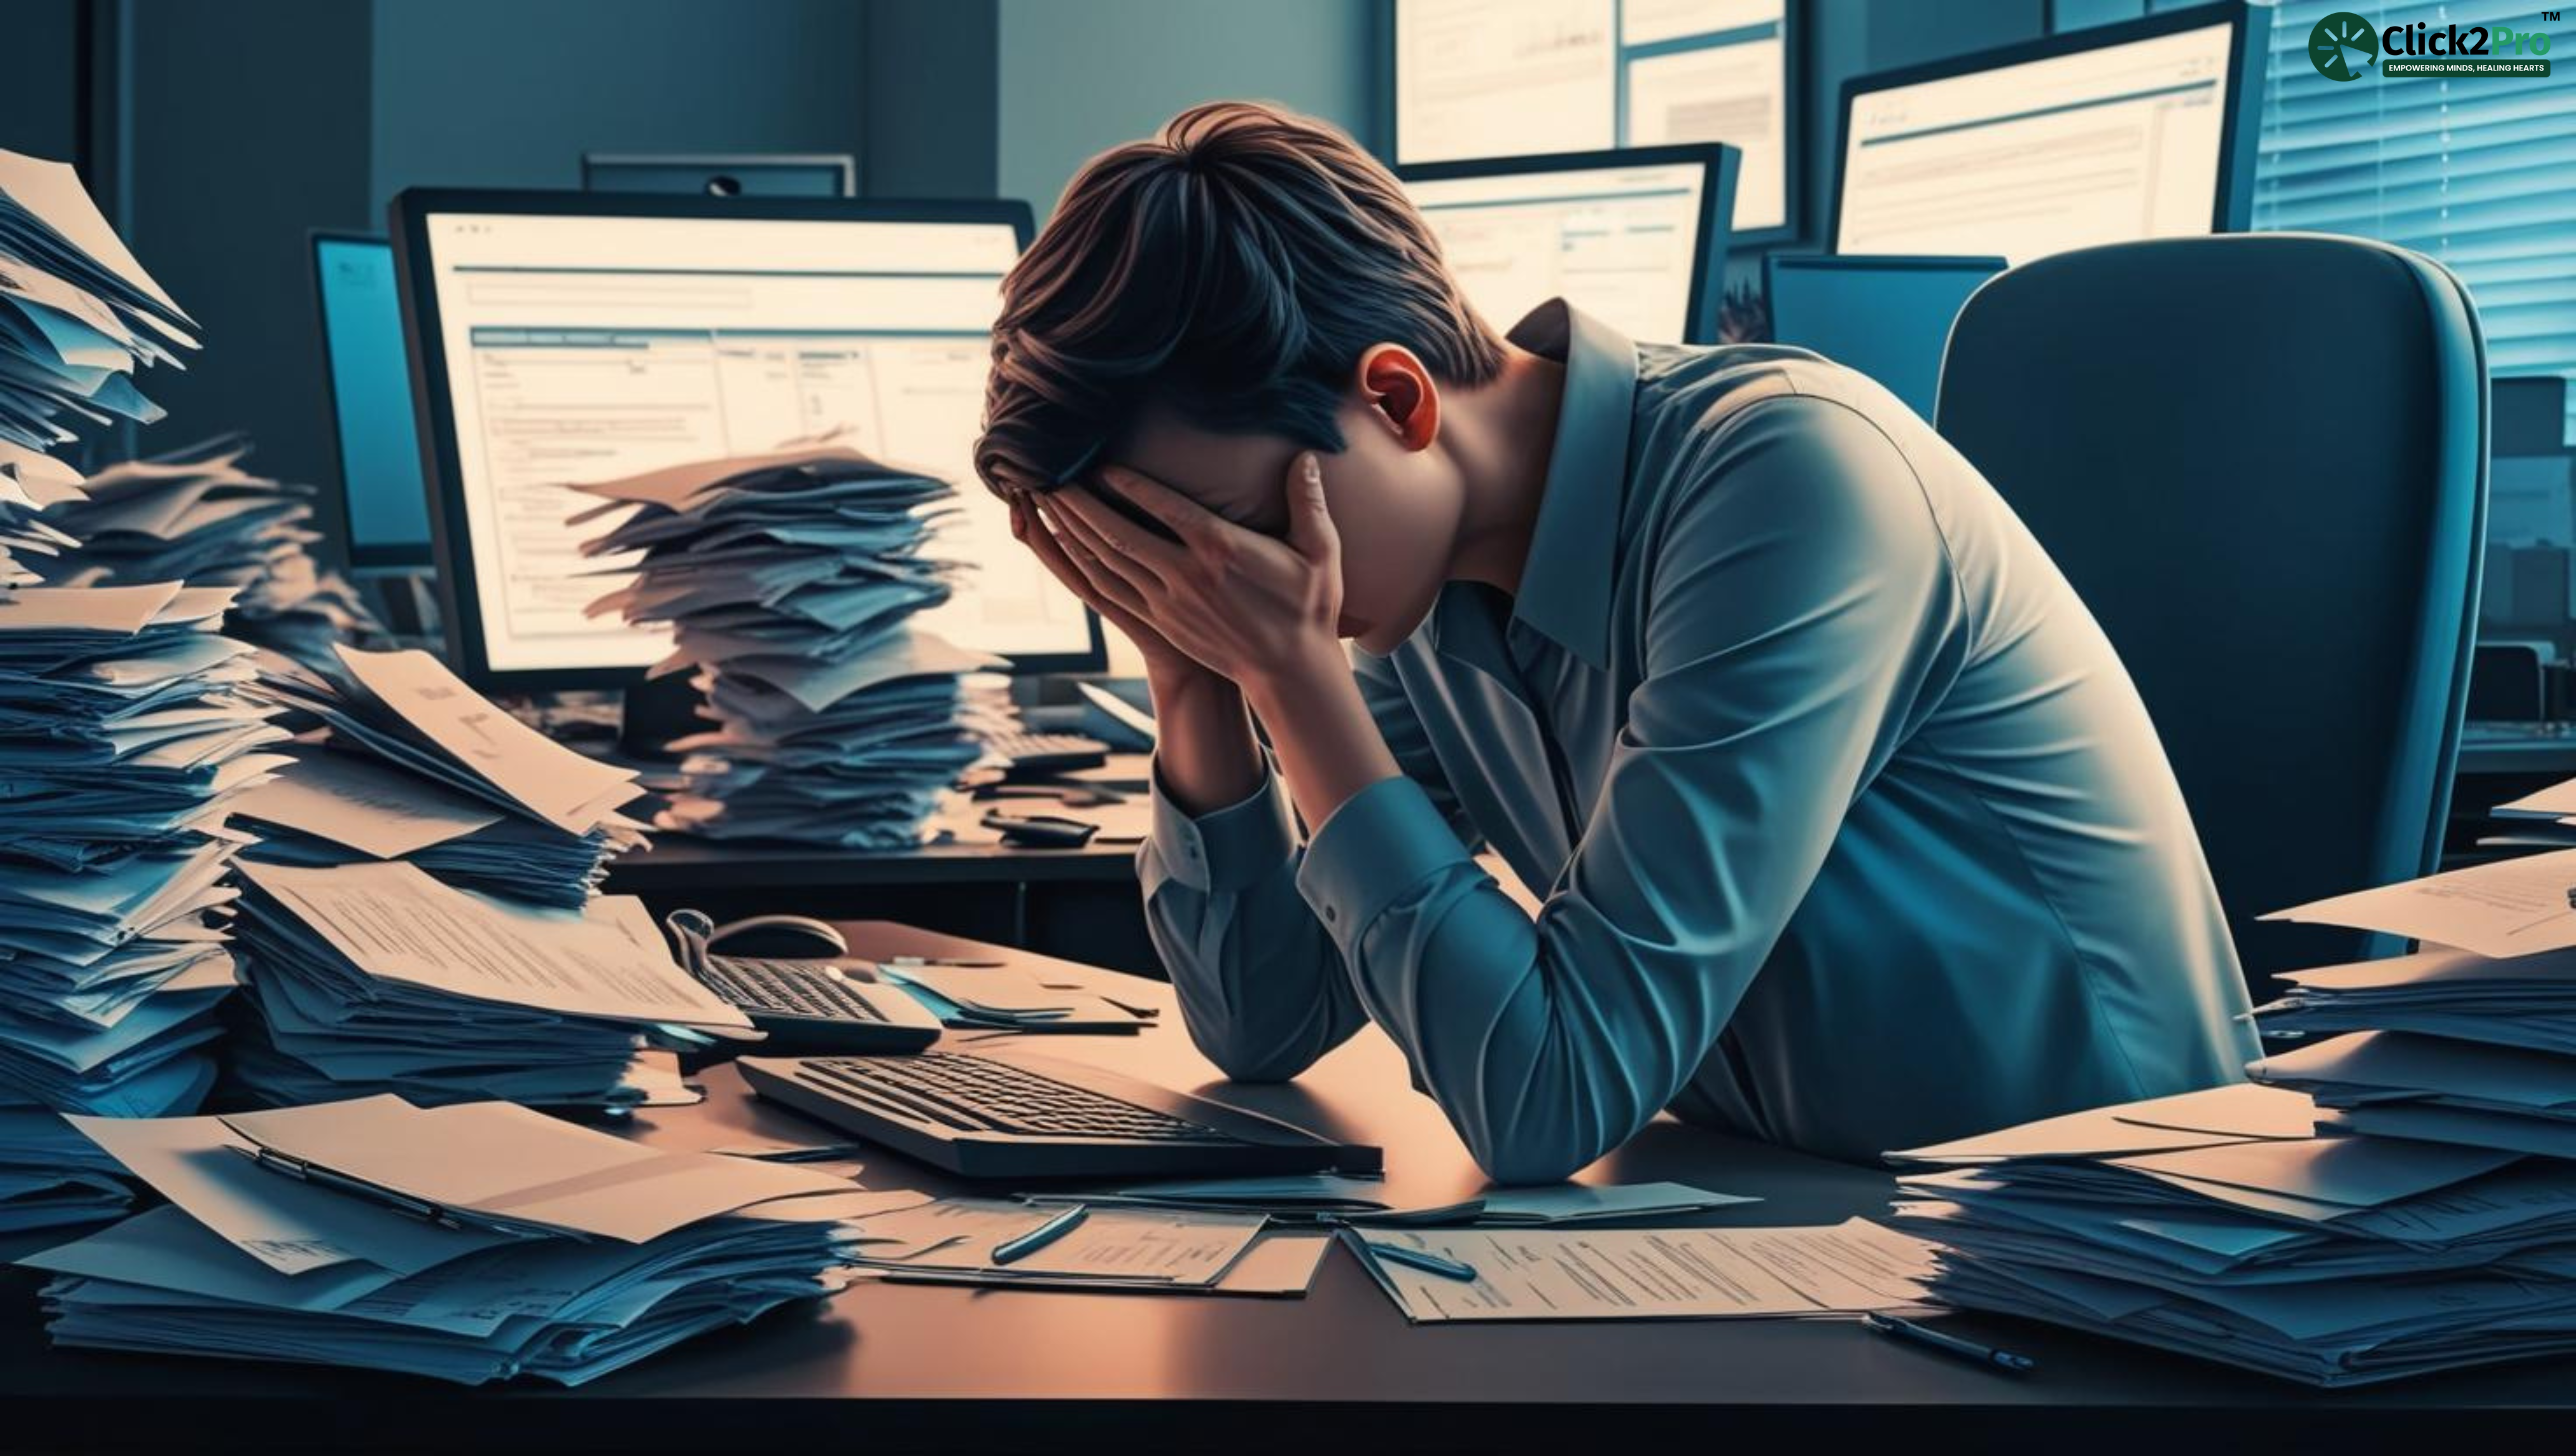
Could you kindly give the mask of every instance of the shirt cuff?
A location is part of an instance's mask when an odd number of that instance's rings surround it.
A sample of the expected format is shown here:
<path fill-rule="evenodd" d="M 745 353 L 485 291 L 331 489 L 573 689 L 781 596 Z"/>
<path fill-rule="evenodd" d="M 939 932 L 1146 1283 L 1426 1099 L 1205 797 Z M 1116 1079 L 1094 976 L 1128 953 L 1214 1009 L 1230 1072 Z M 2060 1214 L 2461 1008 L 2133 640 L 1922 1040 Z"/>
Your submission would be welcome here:
<path fill-rule="evenodd" d="M 1424 880 L 1442 870 L 1473 863 L 1470 854 L 1419 784 L 1401 775 L 1374 782 L 1344 802 L 1312 836 L 1298 874 L 1299 891 L 1347 954 L 1378 915 Z"/>
<path fill-rule="evenodd" d="M 1295 843 L 1292 819 L 1276 777 L 1265 765 L 1262 785 L 1244 800 L 1192 818 L 1167 795 L 1156 767 L 1152 789 L 1152 843 L 1166 875 L 1202 893 L 1229 893 L 1254 886 L 1291 858 Z"/>

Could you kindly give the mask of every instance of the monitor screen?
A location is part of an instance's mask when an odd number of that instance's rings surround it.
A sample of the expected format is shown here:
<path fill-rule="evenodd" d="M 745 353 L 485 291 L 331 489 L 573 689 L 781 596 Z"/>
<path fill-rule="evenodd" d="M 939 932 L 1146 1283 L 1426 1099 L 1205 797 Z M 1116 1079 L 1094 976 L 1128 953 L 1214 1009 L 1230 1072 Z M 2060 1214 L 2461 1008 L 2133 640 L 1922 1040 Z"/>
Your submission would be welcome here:
<path fill-rule="evenodd" d="M 2063 250 L 2112 242 L 2210 233 L 2222 212 L 2236 25 L 2224 20 L 2195 28 L 2110 42 L 2050 57 L 1982 68 L 1963 60 L 1954 74 L 1897 85 L 1857 79 L 1848 91 L 1833 251 L 1868 254 L 1999 255 L 2017 263 Z"/>
<path fill-rule="evenodd" d="M 391 244 L 382 239 L 319 236 L 314 243 L 319 302 L 351 562 L 358 565 L 428 563 L 431 538 Z"/>
<path fill-rule="evenodd" d="M 950 480 L 959 493 L 930 550 L 966 564 L 952 601 L 914 620 L 955 643 L 1019 659 L 1091 655 L 1095 632 L 1086 609 L 1010 538 L 1007 509 L 977 481 L 971 468 L 1002 276 L 1018 256 L 1019 232 L 1012 223 L 861 220 L 808 215 L 735 218 L 673 202 L 624 214 L 597 201 L 546 212 L 425 211 L 413 226 L 434 295 L 442 391 L 452 424 L 458 540 L 447 551 L 457 603 L 479 621 L 479 665 L 470 643 L 465 663 L 491 675 L 643 668 L 666 653 L 667 635 L 585 614 L 621 561 L 583 559 L 577 550 L 603 523 L 565 524 L 589 499 L 564 487 L 697 460 L 755 453 L 835 432 L 866 453 Z"/>
<path fill-rule="evenodd" d="M 1790 222 L 1787 0 L 1397 0 L 1395 19 L 1394 93 L 1396 160 L 1401 164 L 1692 142 L 1725 142 L 1744 153 L 1730 229 L 1737 237 L 1786 230 Z"/>
<path fill-rule="evenodd" d="M 1508 329 L 1532 308 L 1559 295 L 1637 340 L 1663 342 L 1697 341 L 1710 257 L 1723 252 L 1723 239 L 1711 240 L 1711 167 L 1702 161 L 1566 167 L 1559 157 L 1482 175 L 1431 179 L 1407 175 L 1406 189 L 1439 241 L 1445 261 L 1480 314 L 1497 329 Z"/>
<path fill-rule="evenodd" d="M 1775 341 L 1807 348 L 1875 379 L 1928 421 L 1933 417 L 1936 389 L 1948 333 L 1962 306 L 1979 285 L 2004 268 L 2001 258 L 1937 258 L 1799 257 L 1774 255 L 1767 263 L 1767 293 Z"/>

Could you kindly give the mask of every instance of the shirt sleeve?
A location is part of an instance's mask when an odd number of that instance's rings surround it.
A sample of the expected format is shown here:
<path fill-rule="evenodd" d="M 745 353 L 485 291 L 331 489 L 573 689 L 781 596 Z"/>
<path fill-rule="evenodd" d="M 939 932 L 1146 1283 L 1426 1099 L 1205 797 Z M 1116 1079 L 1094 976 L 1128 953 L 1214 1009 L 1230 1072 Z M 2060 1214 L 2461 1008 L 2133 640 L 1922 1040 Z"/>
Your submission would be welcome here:
<path fill-rule="evenodd" d="M 1137 857 L 1148 932 L 1174 985 L 1185 1025 L 1197 1047 L 1229 1077 L 1248 1082 L 1291 1078 L 1350 1036 L 1365 1020 L 1337 947 L 1296 889 L 1302 853 L 1286 793 L 1266 763 L 1262 784 L 1244 800 L 1193 818 L 1171 801 L 1154 775 L 1150 832 Z M 1390 662 L 1358 653 L 1354 670 L 1370 710 L 1395 757 L 1454 844 L 1469 831 Z"/>
<path fill-rule="evenodd" d="M 1861 415 L 1830 401 L 1791 396 L 1751 405 L 1682 453 L 1674 505 L 1646 563 L 1643 674 L 1566 876 L 1533 919 L 1481 874 L 1427 795 L 1405 779 L 1382 780 L 1344 803 L 1316 833 L 1299 869 L 1299 889 L 1342 951 L 1358 1000 L 1401 1046 L 1480 1164 L 1502 1182 L 1551 1181 L 1571 1174 L 1632 1135 L 1671 1101 L 1702 1062 L 1820 869 L 1850 804 L 1902 741 L 1919 702 L 1928 708 L 1962 641 L 1953 574 L 1930 507 L 1904 455 Z"/>

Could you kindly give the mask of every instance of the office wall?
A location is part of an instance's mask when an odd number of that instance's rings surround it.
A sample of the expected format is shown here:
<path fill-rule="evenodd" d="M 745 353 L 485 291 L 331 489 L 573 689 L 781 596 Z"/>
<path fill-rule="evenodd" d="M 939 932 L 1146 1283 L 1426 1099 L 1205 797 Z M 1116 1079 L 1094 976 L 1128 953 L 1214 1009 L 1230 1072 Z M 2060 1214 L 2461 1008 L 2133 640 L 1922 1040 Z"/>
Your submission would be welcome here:
<path fill-rule="evenodd" d="M 383 203 L 399 188 L 413 184 L 577 187 L 582 152 L 863 152 L 866 4 L 846 0 L 373 0 L 371 216 L 380 227 Z"/>
<path fill-rule="evenodd" d="M 996 197 L 998 0 L 867 0 L 864 188 L 872 195 L 889 198 L 989 198 Z"/>
<path fill-rule="evenodd" d="M 2047 0 L 1941 0 L 1938 4 L 1904 0 L 1881 0 L 1869 8 L 1869 49 L 1871 69 L 1901 67 L 2034 38 L 2046 32 Z"/>
<path fill-rule="evenodd" d="M 8 81 L 0 87 L 0 148 L 60 161 L 76 161 L 82 58 L 79 48 L 79 7 L 75 0 L 10 0 L 7 10 Z"/>
<path fill-rule="evenodd" d="M 264 0 L 238 5 L 209 5 L 190 0 L 124 0 L 115 19 L 124 50 L 116 145 L 124 163 L 122 227 L 141 261 L 199 323 L 204 346 L 183 371 L 154 370 L 143 377 L 145 392 L 168 409 L 168 419 L 135 433 L 135 445 L 146 453 L 178 447 L 218 432 L 248 429 L 259 443 L 253 467 L 286 479 L 315 480 L 330 462 L 304 237 L 311 226 L 352 220 L 366 198 L 365 96 L 371 29 L 368 9 L 339 0 Z M 337 530 L 337 510 L 326 500 L 323 527 Z"/>
<path fill-rule="evenodd" d="M 1204 99 L 1270 99 L 1338 123 L 1372 147 L 1381 135 L 1376 0 L 1000 0 L 998 36 L 998 180 L 1001 196 L 1028 198 L 1042 221 L 1079 164 L 1102 149 L 1149 133 L 1176 112 Z"/>

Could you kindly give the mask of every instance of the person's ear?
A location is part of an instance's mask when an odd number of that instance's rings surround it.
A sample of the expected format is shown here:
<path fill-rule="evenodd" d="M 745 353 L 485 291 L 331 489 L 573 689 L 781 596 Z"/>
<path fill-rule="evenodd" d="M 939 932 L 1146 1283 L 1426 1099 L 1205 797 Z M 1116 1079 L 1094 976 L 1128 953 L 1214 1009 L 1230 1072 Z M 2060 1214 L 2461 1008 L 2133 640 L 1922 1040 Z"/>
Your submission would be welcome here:
<path fill-rule="evenodd" d="M 1365 400 L 1387 423 L 1391 432 L 1407 452 L 1428 449 L 1438 436 L 1440 404 L 1437 385 L 1426 366 L 1409 350 L 1398 344 L 1382 343 L 1367 348 L 1359 359 L 1357 384 Z"/>

